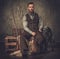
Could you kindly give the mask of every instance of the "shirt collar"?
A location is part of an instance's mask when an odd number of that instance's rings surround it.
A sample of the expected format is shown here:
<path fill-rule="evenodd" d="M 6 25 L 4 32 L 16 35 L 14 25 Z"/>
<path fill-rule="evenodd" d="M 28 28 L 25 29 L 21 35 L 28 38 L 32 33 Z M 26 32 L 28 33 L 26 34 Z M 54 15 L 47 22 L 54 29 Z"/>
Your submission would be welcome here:
<path fill-rule="evenodd" d="M 28 14 L 34 16 L 34 12 L 30 13 L 32 12 L 28 12 Z"/>

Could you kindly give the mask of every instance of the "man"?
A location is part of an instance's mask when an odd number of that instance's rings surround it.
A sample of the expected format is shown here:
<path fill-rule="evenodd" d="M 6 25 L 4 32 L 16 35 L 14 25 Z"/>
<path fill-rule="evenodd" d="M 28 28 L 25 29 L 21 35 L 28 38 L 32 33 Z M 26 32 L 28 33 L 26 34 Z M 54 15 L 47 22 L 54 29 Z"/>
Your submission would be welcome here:
<path fill-rule="evenodd" d="M 38 36 L 36 36 L 38 31 L 41 32 L 42 26 L 43 28 L 43 23 L 42 23 L 40 18 L 39 17 L 37 13 L 35 13 L 34 8 L 34 3 L 33 2 L 29 2 L 27 5 L 27 10 L 28 10 L 27 14 L 25 14 L 23 18 L 23 22 L 24 34 L 23 33 L 24 38 L 28 40 L 29 42 L 31 37 L 35 37 L 36 39 L 36 41 Z M 38 39 L 38 41 L 37 44 L 39 41 Z M 40 35 L 40 37 L 41 37 L 41 36 Z"/>

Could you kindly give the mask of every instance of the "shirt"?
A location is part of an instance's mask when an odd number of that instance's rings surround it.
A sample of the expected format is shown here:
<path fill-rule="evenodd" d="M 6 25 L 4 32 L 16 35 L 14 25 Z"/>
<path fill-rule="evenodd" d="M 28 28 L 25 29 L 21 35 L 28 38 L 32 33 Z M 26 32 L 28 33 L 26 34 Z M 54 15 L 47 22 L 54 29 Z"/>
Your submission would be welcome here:
<path fill-rule="evenodd" d="M 24 14 L 23 19 L 23 26 L 24 30 L 31 34 L 32 34 L 32 32 L 27 26 L 28 22 L 26 20 L 26 16 Z M 39 30 L 40 32 L 43 27 L 43 22 L 41 18 L 39 18 L 39 26 L 38 24 L 39 28 Z M 34 15 L 29 14 L 30 17 L 33 21 Z"/>

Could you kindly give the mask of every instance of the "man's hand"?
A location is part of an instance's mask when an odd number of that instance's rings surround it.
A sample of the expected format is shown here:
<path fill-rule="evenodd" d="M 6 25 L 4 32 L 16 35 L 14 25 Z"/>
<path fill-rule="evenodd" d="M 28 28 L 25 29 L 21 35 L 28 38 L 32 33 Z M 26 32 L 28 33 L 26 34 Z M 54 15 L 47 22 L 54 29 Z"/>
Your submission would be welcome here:
<path fill-rule="evenodd" d="M 32 35 L 35 36 L 37 34 L 34 32 L 32 32 Z"/>

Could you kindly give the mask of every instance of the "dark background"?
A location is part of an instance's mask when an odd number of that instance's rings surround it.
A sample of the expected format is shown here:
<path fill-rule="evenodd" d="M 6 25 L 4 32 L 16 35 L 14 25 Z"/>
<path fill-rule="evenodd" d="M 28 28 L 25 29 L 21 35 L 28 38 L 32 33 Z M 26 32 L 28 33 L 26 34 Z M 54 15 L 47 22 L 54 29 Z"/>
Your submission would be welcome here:
<path fill-rule="evenodd" d="M 23 1 L 25 0 L 0 0 L 0 35 L 3 34 L 7 34 L 11 35 L 12 31 L 12 30 L 14 27 L 16 25 L 17 28 L 22 28 L 22 18 L 23 16 L 26 12 L 26 4 L 30 1 L 32 1 L 35 3 L 35 10 L 39 15 L 40 16 L 41 16 L 44 23 L 44 27 L 45 25 L 50 27 L 51 28 L 53 32 L 54 38 L 56 41 L 60 41 L 60 1 L 58 0 L 36 0 L 38 1 L 34 0 L 29 0 L 29 1 L 27 0 Z M 14 19 L 15 21 L 15 25 L 14 24 Z"/>
<path fill-rule="evenodd" d="M 53 39 L 57 42 L 59 42 L 58 46 L 60 43 L 60 0 L 0 0 L 0 41 L 1 49 L 3 49 L 4 36 L 5 37 L 7 35 L 12 35 L 12 29 L 15 28 L 23 28 L 22 23 L 22 18 L 23 16 L 26 12 L 26 4 L 31 1 L 33 1 L 35 4 L 35 10 L 39 15 L 40 17 L 41 15 L 44 25 L 44 26 L 48 26 L 52 29 L 53 33 Z"/>

